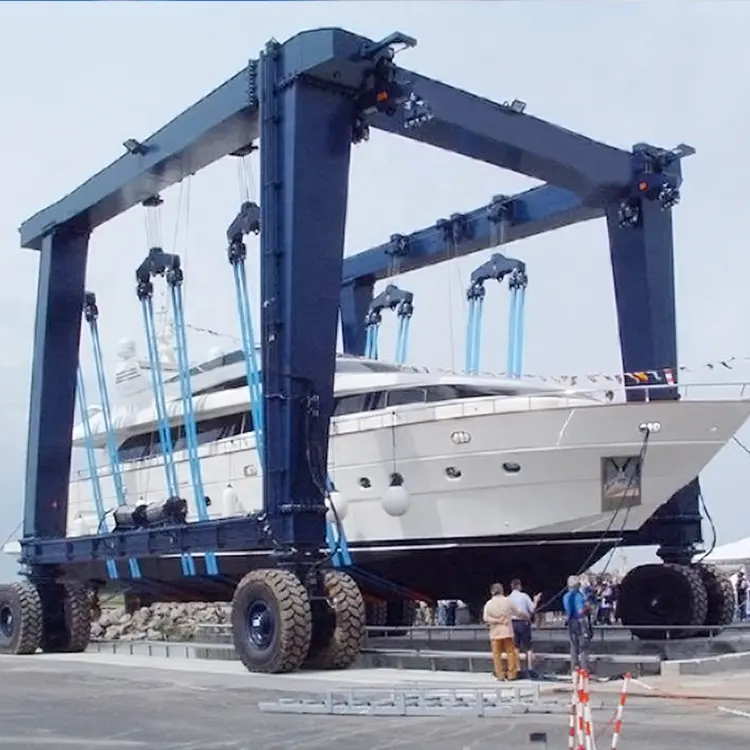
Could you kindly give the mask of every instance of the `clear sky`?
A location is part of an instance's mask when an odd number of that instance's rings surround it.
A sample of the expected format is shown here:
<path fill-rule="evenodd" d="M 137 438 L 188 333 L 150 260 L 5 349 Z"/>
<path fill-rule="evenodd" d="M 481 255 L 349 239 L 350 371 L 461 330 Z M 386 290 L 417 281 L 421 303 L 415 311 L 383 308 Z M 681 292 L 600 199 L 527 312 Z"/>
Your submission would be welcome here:
<path fill-rule="evenodd" d="M 403 65 L 496 100 L 524 99 L 530 113 L 623 148 L 643 140 L 667 147 L 686 141 L 699 151 L 685 163 L 684 199 L 675 212 L 679 345 L 682 364 L 696 366 L 730 357 L 750 357 L 747 329 L 750 265 L 746 244 L 750 152 L 745 141 L 750 112 L 750 3 L 713 2 L 557 2 L 109 3 L 0 3 L 0 149 L 4 186 L 0 215 L 3 279 L 0 295 L 0 403 L 5 425 L 0 434 L 0 542 L 21 519 L 37 254 L 18 249 L 17 226 L 29 215 L 58 198 L 119 155 L 126 137 L 144 138 L 239 69 L 272 37 L 282 40 L 305 28 L 337 25 L 378 39 L 397 29 L 417 37 L 420 45 L 400 58 Z M 535 374 L 614 372 L 620 367 L 605 225 L 595 222 L 516 243 L 513 254 L 529 262 L 525 370 Z M 354 151 L 347 237 L 348 254 L 433 223 L 437 218 L 485 204 L 494 194 L 515 192 L 534 184 L 528 179 L 423 146 L 377 133 Z M 175 249 L 187 259 L 187 315 L 192 324 L 237 335 L 229 269 L 224 256 L 224 232 L 241 199 L 235 164 L 225 160 L 192 179 L 190 209 L 177 217 L 177 188 L 165 194 L 165 242 L 177 234 Z M 88 284 L 100 297 L 102 335 L 110 366 L 121 337 L 143 338 L 131 274 L 147 249 L 142 210 L 134 210 L 97 231 L 93 237 Z M 411 360 L 428 366 L 462 366 L 465 311 L 462 292 L 470 271 L 485 255 L 412 274 L 402 283 L 416 294 Z M 704 473 L 704 490 L 724 543 L 750 533 L 745 489 L 750 482 L 750 457 L 731 443 Z M 485 321 L 497 321 L 496 346 L 485 343 L 483 366 L 500 371 L 504 365 L 507 295 L 489 293 Z M 750 379 L 750 361 L 721 377 L 735 382 Z M 198 335 L 190 344 L 196 357 L 218 342 Z M 717 371 L 699 367 L 685 379 L 710 382 Z M 392 347 L 393 327 L 385 332 L 384 347 Z M 0 558 L 0 572 L 13 570 L 10 561 Z"/>

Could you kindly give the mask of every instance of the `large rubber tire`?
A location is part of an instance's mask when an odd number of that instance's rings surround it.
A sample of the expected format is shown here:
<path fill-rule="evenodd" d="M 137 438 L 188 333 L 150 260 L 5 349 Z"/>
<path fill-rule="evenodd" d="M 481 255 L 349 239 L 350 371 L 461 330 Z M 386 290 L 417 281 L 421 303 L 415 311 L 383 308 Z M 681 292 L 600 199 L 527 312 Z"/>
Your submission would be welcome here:
<path fill-rule="evenodd" d="M 11 655 L 27 655 L 36 653 L 41 643 L 43 626 L 42 602 L 36 587 L 27 581 L 0 585 L 0 654 Z"/>
<path fill-rule="evenodd" d="M 708 597 L 699 573 L 691 567 L 672 564 L 648 564 L 636 568 L 628 573 L 621 584 L 618 606 L 618 611 L 623 625 L 631 627 L 646 626 L 632 631 L 638 638 L 646 640 L 660 640 L 682 638 L 695 634 L 684 626 L 703 626 L 708 610 Z M 683 626 L 674 629 L 668 626 Z"/>
<path fill-rule="evenodd" d="M 295 671 L 302 665 L 308 654 L 311 641 L 312 625 L 310 601 L 306 590 L 296 575 L 287 570 L 277 569 L 263 569 L 249 572 L 238 584 L 232 602 L 231 622 L 235 649 L 244 666 L 250 671 L 275 674 Z"/>
<path fill-rule="evenodd" d="M 365 604 L 360 589 L 352 577 L 340 571 L 327 571 L 324 575 L 324 584 L 331 604 L 333 621 L 331 628 L 327 628 L 325 623 L 321 623 L 324 631 L 320 639 L 315 637 L 316 623 L 313 623 L 313 636 L 305 667 L 311 669 L 347 669 L 356 661 L 364 645 L 366 634 Z"/>
<path fill-rule="evenodd" d="M 38 587 L 43 609 L 43 629 L 40 647 L 45 653 L 82 653 L 87 649 L 90 641 L 92 611 L 89 592 L 86 587 L 76 582 L 65 581 L 50 583 L 40 583 Z"/>
<path fill-rule="evenodd" d="M 708 607 L 706 619 L 704 624 L 712 628 L 721 628 L 733 622 L 735 613 L 735 593 L 733 584 L 728 575 L 714 566 L 698 562 L 694 567 L 700 576 L 706 590 Z M 716 634 L 715 630 L 711 631 Z"/>

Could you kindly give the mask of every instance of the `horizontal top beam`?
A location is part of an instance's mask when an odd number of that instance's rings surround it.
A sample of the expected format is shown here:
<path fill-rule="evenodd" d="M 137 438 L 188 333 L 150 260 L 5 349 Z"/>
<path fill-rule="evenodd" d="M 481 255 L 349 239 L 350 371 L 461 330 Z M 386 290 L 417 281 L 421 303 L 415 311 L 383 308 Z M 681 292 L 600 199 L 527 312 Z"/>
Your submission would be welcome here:
<path fill-rule="evenodd" d="M 54 227 L 70 222 L 81 223 L 86 229 L 93 229 L 226 155 L 247 146 L 258 134 L 257 99 L 254 92 L 255 66 L 251 64 L 178 116 L 142 143 L 141 151 L 126 153 L 59 201 L 36 214 L 23 223 L 20 230 L 22 247 L 40 250 L 42 237 Z"/>
<path fill-rule="evenodd" d="M 454 257 L 462 256 L 577 223 L 604 216 L 604 208 L 586 206 L 578 196 L 566 190 L 552 186 L 540 186 L 511 197 L 503 198 L 464 214 L 459 214 L 408 235 L 392 237 L 388 242 L 344 259 L 343 284 L 378 280 L 439 263 Z M 501 229 L 500 217 L 505 216 L 505 226 Z"/>
<path fill-rule="evenodd" d="M 419 127 L 404 130 L 400 118 L 379 114 L 370 119 L 372 127 L 432 145 L 507 169 L 574 192 L 591 203 L 599 191 L 619 192 L 632 181 L 632 153 L 599 142 L 497 103 L 405 69 L 400 69 L 397 78 L 426 103 L 433 118 Z"/>

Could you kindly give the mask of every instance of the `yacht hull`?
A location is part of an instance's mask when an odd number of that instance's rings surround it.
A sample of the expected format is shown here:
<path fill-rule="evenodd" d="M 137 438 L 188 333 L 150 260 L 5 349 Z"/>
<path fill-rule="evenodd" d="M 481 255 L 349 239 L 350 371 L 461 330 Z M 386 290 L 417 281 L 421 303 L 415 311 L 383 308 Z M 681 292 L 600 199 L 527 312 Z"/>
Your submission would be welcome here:
<path fill-rule="evenodd" d="M 531 408 L 519 412 L 513 398 L 471 400 L 334 419 L 329 452 L 329 474 L 346 506 L 340 508 L 347 540 L 357 547 L 386 543 L 413 545 L 428 539 L 512 538 L 518 535 L 548 536 L 566 534 L 637 530 L 659 507 L 697 475 L 750 415 L 750 401 L 663 401 L 623 404 L 545 402 L 536 397 Z M 221 504 L 227 485 L 231 485 L 245 513 L 261 510 L 262 480 L 252 433 L 201 445 L 201 464 L 205 494 L 211 499 L 209 515 L 216 519 L 233 513 Z M 124 465 L 124 482 L 130 504 L 164 501 L 164 467 L 158 457 Z M 70 488 L 68 535 L 76 534 L 76 519 L 87 518 L 90 526 L 97 527 L 90 483 L 83 472 Z M 409 496 L 407 512 L 397 517 L 385 512 L 382 500 L 394 472 L 401 474 Z M 175 454 L 181 493 L 193 504 L 189 467 L 185 452 Z M 100 470 L 107 508 L 116 506 L 106 468 Z M 659 426 L 647 435 L 645 425 Z M 190 520 L 198 518 L 194 506 Z"/>

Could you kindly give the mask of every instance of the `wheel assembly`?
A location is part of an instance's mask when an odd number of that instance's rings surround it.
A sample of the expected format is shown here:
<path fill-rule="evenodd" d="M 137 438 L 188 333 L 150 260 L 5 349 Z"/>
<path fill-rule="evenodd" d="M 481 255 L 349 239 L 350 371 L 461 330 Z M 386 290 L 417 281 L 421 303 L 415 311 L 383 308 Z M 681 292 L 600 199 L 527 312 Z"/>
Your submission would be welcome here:
<path fill-rule="evenodd" d="M 360 590 L 353 578 L 345 573 L 338 571 L 327 571 L 324 575 L 324 585 L 329 598 L 331 611 L 328 617 L 314 617 L 312 640 L 304 666 L 313 669 L 345 669 L 352 665 L 358 657 L 364 644 L 366 632 L 365 604 Z"/>
<path fill-rule="evenodd" d="M 280 673 L 295 671 L 301 666 L 308 654 L 311 642 L 312 624 L 310 601 L 305 587 L 292 572 L 281 569 L 263 569 L 249 572 L 239 583 L 233 596 L 231 617 L 233 638 L 235 649 L 244 666 L 251 672 Z"/>
<path fill-rule="evenodd" d="M 42 637 L 40 645 L 42 650 L 49 653 L 81 653 L 89 646 L 92 614 L 89 592 L 82 584 L 70 581 L 39 583 L 38 590 L 42 605 L 43 617 Z"/>
<path fill-rule="evenodd" d="M 707 613 L 704 625 L 714 628 L 721 628 L 732 623 L 734 619 L 735 609 L 735 592 L 731 579 L 724 572 L 713 566 L 699 562 L 694 568 L 700 576 L 707 594 Z"/>
<path fill-rule="evenodd" d="M 695 631 L 685 630 L 684 626 L 701 626 L 705 623 L 708 610 L 707 592 L 699 573 L 691 567 L 672 564 L 650 564 L 637 567 L 628 573 L 621 584 L 618 608 L 623 625 L 631 627 L 633 634 L 642 639 L 658 640 L 685 637 Z M 668 626 L 683 626 L 672 629 Z"/>
<path fill-rule="evenodd" d="M 41 644 L 43 625 L 42 602 L 36 587 L 27 581 L 0 585 L 0 654 L 17 655 L 35 654 Z"/>

